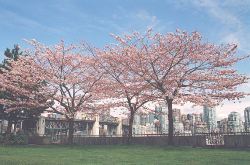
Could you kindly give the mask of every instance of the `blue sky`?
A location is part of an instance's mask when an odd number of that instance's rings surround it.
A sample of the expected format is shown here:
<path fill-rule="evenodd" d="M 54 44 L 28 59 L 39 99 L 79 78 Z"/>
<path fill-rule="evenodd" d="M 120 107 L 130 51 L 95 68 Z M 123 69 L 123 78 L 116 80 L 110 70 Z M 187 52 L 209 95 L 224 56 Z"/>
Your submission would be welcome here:
<path fill-rule="evenodd" d="M 152 27 L 154 31 L 163 33 L 175 31 L 177 28 L 183 30 L 190 31 L 198 31 L 203 34 L 204 41 L 213 42 L 217 44 L 226 43 L 238 43 L 238 55 L 250 54 L 250 0 L 182 0 L 166 0 L 162 1 L 158 0 L 109 0 L 101 1 L 93 0 L 89 1 L 85 0 L 24 0 L 0 0 L 0 60 L 2 60 L 4 51 L 7 47 L 12 48 L 15 43 L 20 44 L 24 49 L 26 45 L 23 39 L 35 39 L 46 44 L 54 44 L 63 39 L 68 43 L 77 43 L 84 40 L 97 47 L 101 47 L 109 43 L 114 41 L 109 33 L 123 34 L 135 31 L 143 32 Z M 240 72 L 250 75 L 250 59 L 240 63 L 236 66 Z"/>

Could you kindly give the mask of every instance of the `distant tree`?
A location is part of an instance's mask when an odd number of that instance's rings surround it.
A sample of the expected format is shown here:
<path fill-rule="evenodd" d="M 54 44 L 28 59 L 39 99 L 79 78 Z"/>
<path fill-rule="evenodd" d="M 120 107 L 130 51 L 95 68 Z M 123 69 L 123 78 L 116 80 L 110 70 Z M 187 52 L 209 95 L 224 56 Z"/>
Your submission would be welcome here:
<path fill-rule="evenodd" d="M 22 53 L 22 52 L 18 51 L 20 50 L 18 45 L 14 45 L 14 47 L 11 51 L 8 47 L 5 51 L 4 54 L 5 58 L 2 64 L 0 64 L 0 67 L 3 68 L 8 69 L 6 68 L 10 67 L 10 60 L 14 60 L 16 61 Z M 1 104 L 0 107 L 0 114 L 2 119 L 4 119 L 8 120 L 8 123 L 7 132 L 10 133 L 12 124 L 14 120 L 16 124 L 17 119 L 17 115 L 13 112 L 11 113 L 7 113 L 4 109 L 4 105 Z M 0 94 L 0 98 L 7 98 L 7 94 L 6 91 L 1 91 Z M 0 72 L 1 73 L 2 73 L 1 69 Z"/>
<path fill-rule="evenodd" d="M 238 73 L 232 66 L 241 60 L 250 56 L 238 57 L 236 54 L 236 45 L 231 44 L 223 45 L 216 45 L 207 42 L 203 42 L 201 36 L 197 31 L 190 34 L 179 30 L 175 33 L 168 33 L 164 35 L 158 33 L 153 35 L 150 29 L 145 35 L 136 32 L 132 34 L 123 37 L 115 36 L 118 44 L 116 51 L 123 55 L 120 56 L 122 64 L 129 70 L 135 74 L 144 82 L 149 84 L 154 92 L 152 94 L 164 100 L 168 107 L 169 130 L 168 139 L 169 145 L 173 145 L 173 114 L 172 105 L 191 102 L 197 105 L 204 105 L 213 106 L 218 104 L 225 99 L 232 100 L 244 97 L 247 93 L 239 92 L 237 90 L 237 86 L 247 82 L 248 78 L 245 76 Z"/>

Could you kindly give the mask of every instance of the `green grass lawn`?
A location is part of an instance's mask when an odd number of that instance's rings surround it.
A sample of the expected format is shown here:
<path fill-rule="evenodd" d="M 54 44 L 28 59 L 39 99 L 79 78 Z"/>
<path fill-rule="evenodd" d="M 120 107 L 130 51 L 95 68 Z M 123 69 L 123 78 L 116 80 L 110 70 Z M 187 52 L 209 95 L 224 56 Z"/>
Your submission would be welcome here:
<path fill-rule="evenodd" d="M 0 164 L 3 165 L 70 165 L 93 165 L 97 164 L 112 165 L 126 164 L 141 165 L 159 165 L 157 164 L 165 165 L 169 164 L 174 165 L 178 165 L 182 164 L 189 165 L 207 165 L 205 164 L 214 165 L 216 164 L 221 165 L 250 165 L 250 150 L 240 150 L 218 149 L 205 149 L 201 148 L 179 147 L 165 147 L 132 145 L 128 146 L 123 145 L 113 146 L 57 146 L 51 145 L 53 146 L 0 146 Z"/>

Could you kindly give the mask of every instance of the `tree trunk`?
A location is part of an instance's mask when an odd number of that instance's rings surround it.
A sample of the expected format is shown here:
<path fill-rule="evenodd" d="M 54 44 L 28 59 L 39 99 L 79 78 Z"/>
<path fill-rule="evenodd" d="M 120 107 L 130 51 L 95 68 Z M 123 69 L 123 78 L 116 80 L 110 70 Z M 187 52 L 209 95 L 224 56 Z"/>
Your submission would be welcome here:
<path fill-rule="evenodd" d="M 169 120 L 168 127 L 168 145 L 174 145 L 173 136 L 174 132 L 173 127 L 173 112 L 172 105 L 173 99 L 169 99 L 168 96 L 166 99 L 168 107 L 168 122 Z"/>
<path fill-rule="evenodd" d="M 133 136 L 133 128 L 134 114 L 133 109 L 130 114 L 129 122 L 129 126 L 128 139 L 127 143 L 130 144 L 131 142 L 131 140 Z"/>
<path fill-rule="evenodd" d="M 8 123 L 6 133 L 6 134 L 10 134 L 11 133 L 12 125 L 12 120 L 10 119 L 9 118 Z"/>
<path fill-rule="evenodd" d="M 74 119 L 69 119 L 69 129 L 68 140 L 68 144 L 73 144 L 73 140 L 74 128 Z"/>
<path fill-rule="evenodd" d="M 14 130 L 13 131 L 14 135 L 16 135 L 16 131 L 17 123 L 15 120 L 14 125 Z"/>

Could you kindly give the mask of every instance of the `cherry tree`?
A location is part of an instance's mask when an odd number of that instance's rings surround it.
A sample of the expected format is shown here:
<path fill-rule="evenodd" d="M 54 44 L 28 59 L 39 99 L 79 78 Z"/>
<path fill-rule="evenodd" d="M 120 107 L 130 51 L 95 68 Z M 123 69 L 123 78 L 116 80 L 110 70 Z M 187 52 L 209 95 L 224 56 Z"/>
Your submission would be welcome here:
<path fill-rule="evenodd" d="M 132 128 L 135 114 L 139 111 L 144 111 L 142 112 L 149 111 L 145 104 L 155 99 L 155 97 L 151 95 L 150 87 L 149 84 L 139 80 L 134 73 L 129 70 L 126 66 L 122 65 L 123 61 L 122 56 L 126 55 L 118 49 L 114 48 L 111 46 L 107 46 L 104 50 L 99 50 L 96 54 L 96 58 L 99 63 L 100 70 L 104 73 L 103 79 L 102 94 L 101 92 L 103 98 L 108 98 L 109 100 L 110 107 L 126 107 L 129 113 L 128 116 L 129 119 L 128 142 L 130 142 L 132 135 Z"/>
<path fill-rule="evenodd" d="M 28 91 L 24 91 L 11 80 L 16 79 L 17 83 L 21 82 L 22 83 L 28 81 L 27 84 L 36 84 L 41 81 L 47 85 L 45 87 L 40 89 L 39 94 L 44 94 L 50 104 L 46 104 L 50 107 L 47 111 L 64 115 L 69 124 L 69 131 L 68 142 L 73 143 L 74 121 L 77 112 L 84 111 L 86 112 L 94 110 L 94 102 L 98 93 L 97 86 L 101 85 L 99 81 L 103 75 L 95 69 L 95 60 L 89 55 L 85 44 L 66 46 L 63 41 L 52 47 L 46 46 L 34 40 L 28 41 L 33 47 L 28 53 L 30 56 L 17 61 L 13 67 L 13 72 L 14 72 L 22 77 L 15 77 L 11 75 L 5 75 L 12 78 L 3 83 L 5 87 L 11 84 L 11 90 L 21 91 L 25 96 L 34 98 L 32 101 L 28 99 L 24 106 L 27 104 L 37 106 L 41 102 L 35 98 L 37 93 L 31 93 Z M 24 65 L 27 61 L 31 65 Z M 10 105 L 7 101 L 5 104 Z M 23 68 L 20 68 L 21 64 Z M 56 104 L 51 104 L 52 102 Z"/>
<path fill-rule="evenodd" d="M 0 86 L 1 91 L 11 91 L 13 96 L 12 97 L 14 98 L 10 99 L 5 99 L 5 98 L 0 100 L 1 104 L 6 105 L 6 110 L 10 112 L 10 111 L 14 111 L 21 108 L 36 108 L 39 106 L 43 107 L 47 107 L 47 105 L 46 100 L 44 103 L 44 99 L 45 101 L 47 96 L 45 91 L 46 87 L 44 81 L 39 77 L 30 78 L 34 75 L 33 74 L 40 74 L 33 70 L 33 69 L 28 61 L 22 59 L 26 57 L 20 57 L 19 61 L 14 61 L 11 63 L 12 69 L 7 71 L 8 70 L 2 70 L 3 72 L 0 76 L 1 80 L 1 84 Z M 40 97 L 37 96 L 42 96 Z"/>
<path fill-rule="evenodd" d="M 244 97 L 247 93 L 239 92 L 237 90 L 237 86 L 247 82 L 248 78 L 245 76 L 238 73 L 233 66 L 238 62 L 248 57 L 249 56 L 239 57 L 236 54 L 236 50 L 237 46 L 233 44 L 217 45 L 207 42 L 203 42 L 201 35 L 197 32 L 189 33 L 183 31 L 177 30 L 176 33 L 158 34 L 160 33 L 154 34 L 149 30 L 143 35 L 137 32 L 121 37 L 116 35 L 115 38 L 119 44 L 115 49 L 120 52 L 127 55 L 122 56 L 122 64 L 129 70 L 139 77 L 140 81 L 149 84 L 155 92 L 151 94 L 163 99 L 168 107 L 169 130 L 168 139 L 169 144 L 173 146 L 173 113 L 172 108 L 173 104 L 183 104 L 190 101 L 196 105 L 202 105 L 213 106 L 217 105 L 224 99 L 232 100 Z"/>
<path fill-rule="evenodd" d="M 42 111 L 42 108 L 40 112 L 29 109 L 30 110 L 25 109 L 21 107 L 19 109 L 9 112 L 6 111 L 6 108 L 10 108 L 11 107 L 7 107 L 0 104 L 0 114 L 1 118 L 7 120 L 8 122 L 6 133 L 11 133 L 12 124 L 14 124 L 14 132 L 15 134 L 17 122 L 24 119 L 24 118 L 28 118 L 39 115 Z M 11 70 L 11 66 L 9 62 L 10 61 L 14 61 L 18 60 L 20 56 L 23 56 L 23 54 L 18 45 L 14 45 L 14 48 L 12 49 L 7 48 L 5 52 L 4 53 L 5 59 L 4 59 L 2 64 L 0 64 L 0 76 L 4 76 L 1 74 L 3 74 L 2 70 L 6 70 L 4 71 L 7 72 Z M 0 91 L 0 98 L 3 99 L 10 100 L 21 99 L 25 99 L 25 98 L 18 96 L 19 95 L 15 92 L 13 93 L 14 97 L 12 97 L 12 93 L 9 92 L 9 90 L 3 90 L 3 88 L 1 88 Z M 26 89 L 33 90 L 38 90 L 35 88 L 31 88 L 31 86 L 26 86 Z"/>
<path fill-rule="evenodd" d="M 27 118 L 36 115 L 36 116 L 43 112 L 48 106 L 49 102 L 47 102 L 47 94 L 45 91 L 46 85 L 40 77 L 36 77 L 33 79 L 28 78 L 35 74 L 40 74 L 33 70 L 29 61 L 24 60 L 25 56 L 21 56 L 17 59 L 8 59 L 8 64 L 1 68 L 0 79 L 1 80 L 0 87 L 0 92 L 4 95 L 0 99 L 0 104 L 3 105 L 3 112 L 2 114 L 8 121 L 7 133 L 10 133 L 12 124 L 14 123 L 14 131 L 17 122 L 21 119 Z M 19 81 L 22 79 L 24 81 Z M 15 69 L 18 68 L 18 71 Z"/>

